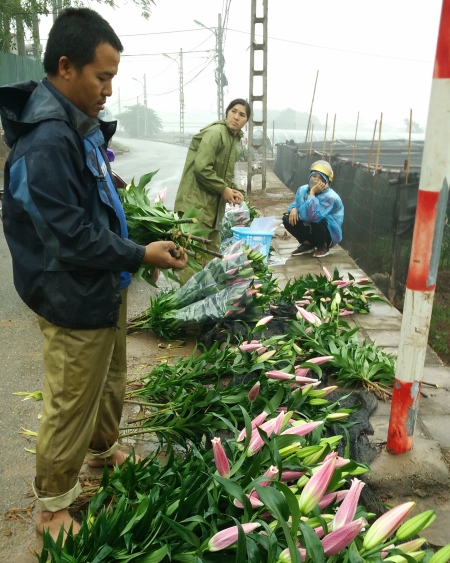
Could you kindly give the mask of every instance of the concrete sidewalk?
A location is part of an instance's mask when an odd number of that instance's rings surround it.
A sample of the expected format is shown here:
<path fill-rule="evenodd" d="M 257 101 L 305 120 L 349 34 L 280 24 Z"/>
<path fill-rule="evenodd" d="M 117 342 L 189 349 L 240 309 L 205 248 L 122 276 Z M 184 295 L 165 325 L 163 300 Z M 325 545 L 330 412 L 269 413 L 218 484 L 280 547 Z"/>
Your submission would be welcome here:
<path fill-rule="evenodd" d="M 380 501 L 390 505 L 396 505 L 408 501 L 415 501 L 417 505 L 414 515 L 424 510 L 433 509 L 438 513 L 435 522 L 420 534 L 433 546 L 442 546 L 450 543 L 450 481 L 449 477 L 450 457 L 450 369 L 444 366 L 433 350 L 427 349 L 421 397 L 414 437 L 414 449 L 406 454 L 394 456 L 385 451 L 390 413 L 390 402 L 378 401 L 377 407 L 369 418 L 375 434 L 368 438 L 380 453 L 370 465 L 372 472 L 366 480 L 376 493 Z M 340 246 L 333 248 L 328 256 L 318 259 L 309 254 L 295 257 L 289 255 L 299 243 L 280 226 L 276 231 L 271 243 L 276 252 L 269 259 L 282 287 L 288 280 L 311 274 L 323 274 L 323 265 L 332 273 L 335 267 L 345 277 L 349 272 L 357 279 L 367 276 Z M 352 320 L 359 326 L 362 338 L 375 343 L 394 356 L 398 351 L 402 314 L 387 303 L 372 303 L 370 315 L 355 315 Z M 267 210 L 264 214 L 280 218 L 295 195 L 277 178 L 268 165 L 266 176 L 266 195 L 262 196 L 261 175 L 253 176 L 250 202 L 258 209 L 258 201 Z M 243 163 L 242 170 L 244 176 L 247 164 Z"/>

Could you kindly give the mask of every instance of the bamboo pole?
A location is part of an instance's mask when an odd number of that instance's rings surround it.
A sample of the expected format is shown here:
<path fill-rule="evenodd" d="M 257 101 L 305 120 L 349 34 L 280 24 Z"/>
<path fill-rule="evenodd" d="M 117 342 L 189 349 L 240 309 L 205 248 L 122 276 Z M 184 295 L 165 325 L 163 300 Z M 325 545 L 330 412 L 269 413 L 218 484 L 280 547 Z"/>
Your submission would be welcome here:
<path fill-rule="evenodd" d="M 375 171 L 379 170 L 378 169 L 379 161 L 379 157 L 381 144 L 381 140 L 382 122 L 383 115 L 382 112 L 380 116 L 379 131 L 378 142 L 377 147 L 377 151 L 375 167 Z"/>
<path fill-rule="evenodd" d="M 355 133 L 354 144 L 352 158 L 352 166 L 354 166 L 354 163 L 355 157 L 357 143 L 356 145 L 357 134 L 359 121 L 359 112 L 358 110 L 357 119 Z"/>
<path fill-rule="evenodd" d="M 412 109 L 410 109 L 409 131 L 408 148 L 408 154 L 406 164 L 406 170 L 405 183 L 408 184 L 409 173 L 410 169 L 410 162 L 411 144 L 412 124 Z"/>
<path fill-rule="evenodd" d="M 313 136 L 314 128 L 314 124 L 312 124 L 311 127 L 310 144 L 310 151 L 309 153 L 311 156 L 312 152 L 312 148 Z"/>
<path fill-rule="evenodd" d="M 307 127 L 306 135 L 305 138 L 305 142 L 307 142 L 309 130 L 310 130 L 311 121 L 313 106 L 316 89 L 319 71 L 317 71 L 316 76 L 315 84 L 314 87 L 309 116 Z"/>
<path fill-rule="evenodd" d="M 326 121 L 324 135 L 324 142 L 323 147 L 322 156 L 325 156 L 326 144 L 327 124 L 328 126 L 328 112 L 326 115 Z"/>
<path fill-rule="evenodd" d="M 336 113 L 334 116 L 333 130 L 332 134 L 332 138 L 330 146 L 330 152 L 328 161 L 331 163 L 331 159 L 333 150 L 333 146 L 335 133 L 336 117 Z"/>
<path fill-rule="evenodd" d="M 370 166 L 372 155 L 374 143 L 375 135 L 378 121 L 376 119 L 375 123 L 373 135 L 370 152 L 369 154 L 368 165 L 367 164 L 369 172 L 370 170 Z"/>

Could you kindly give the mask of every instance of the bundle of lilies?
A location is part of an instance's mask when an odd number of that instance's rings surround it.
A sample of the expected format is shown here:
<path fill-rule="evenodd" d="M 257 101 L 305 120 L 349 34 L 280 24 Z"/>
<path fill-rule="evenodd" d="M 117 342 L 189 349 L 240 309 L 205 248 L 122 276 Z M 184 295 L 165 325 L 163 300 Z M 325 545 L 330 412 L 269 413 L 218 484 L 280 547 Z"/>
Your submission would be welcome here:
<path fill-rule="evenodd" d="M 151 328 L 157 335 L 167 339 L 173 338 L 179 329 L 205 323 L 214 323 L 230 316 L 256 322 L 264 313 L 264 309 L 278 290 L 277 284 L 268 271 L 264 255 L 256 248 L 250 249 L 245 247 L 241 240 L 229 247 L 226 255 L 221 258 L 215 258 L 206 265 L 203 270 L 198 272 L 181 288 L 164 291 L 150 298 L 150 307 L 143 313 L 128 322 L 128 333 Z"/>
<path fill-rule="evenodd" d="M 210 450 L 191 448 L 182 456 L 171 455 L 162 462 L 156 454 L 141 461 L 130 459 L 119 469 L 110 474 L 105 471 L 101 485 L 83 518 L 79 534 L 62 545 L 63 533 L 55 543 L 46 532 L 43 537 L 43 550 L 37 561 L 75 561 L 79 562 L 128 560 L 162 562 L 176 561 L 194 563 L 235 561 L 268 563 L 411 562 L 444 563 L 450 559 L 450 544 L 435 553 L 425 546 L 426 539 L 416 536 L 435 520 L 435 512 L 430 510 L 414 515 L 415 502 L 407 502 L 383 512 L 378 518 L 359 504 L 364 482 L 358 478 L 368 470 L 367 466 L 339 456 L 335 450 L 341 436 L 322 438 L 324 421 L 307 421 L 291 409 L 272 412 L 269 404 L 253 421 L 247 416 L 243 427 L 236 427 L 236 437 L 225 441 L 213 436 Z"/>
<path fill-rule="evenodd" d="M 187 211 L 181 218 L 172 211 L 168 210 L 164 205 L 166 190 L 160 191 L 152 205 L 145 188 L 157 171 L 142 175 L 137 185 L 132 181 L 127 187 L 119 191 L 127 222 L 129 238 L 139 244 L 145 245 L 158 240 L 171 240 L 188 254 L 190 267 L 197 271 L 201 269 L 201 262 L 203 257 L 220 256 L 217 252 L 209 249 L 208 244 L 212 242 L 206 238 L 209 231 L 199 227 L 199 222 L 198 218 L 200 211 L 193 208 Z M 157 275 L 155 267 L 145 265 L 139 271 L 136 277 L 141 277 L 152 285 L 156 285 Z M 164 274 L 175 282 L 179 280 L 171 270 L 162 270 Z"/>

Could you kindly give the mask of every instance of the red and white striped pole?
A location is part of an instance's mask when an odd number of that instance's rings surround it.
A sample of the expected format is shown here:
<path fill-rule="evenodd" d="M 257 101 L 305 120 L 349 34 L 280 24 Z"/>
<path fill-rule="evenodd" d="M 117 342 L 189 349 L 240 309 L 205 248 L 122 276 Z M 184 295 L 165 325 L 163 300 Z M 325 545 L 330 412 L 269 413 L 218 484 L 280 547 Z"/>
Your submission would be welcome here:
<path fill-rule="evenodd" d="M 450 0 L 443 0 L 425 139 L 411 254 L 407 279 L 399 348 L 388 431 L 387 450 L 389 454 L 402 454 L 412 449 L 415 425 L 417 417 L 421 385 L 440 254 L 447 207 L 450 173 Z"/>

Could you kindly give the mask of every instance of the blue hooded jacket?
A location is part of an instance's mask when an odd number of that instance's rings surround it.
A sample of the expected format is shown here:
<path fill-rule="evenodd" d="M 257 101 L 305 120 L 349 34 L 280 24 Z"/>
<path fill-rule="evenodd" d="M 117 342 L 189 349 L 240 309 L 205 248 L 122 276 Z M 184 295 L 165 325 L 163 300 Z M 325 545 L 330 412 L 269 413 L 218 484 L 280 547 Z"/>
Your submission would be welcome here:
<path fill-rule="evenodd" d="M 344 217 L 344 207 L 339 195 L 330 187 L 316 196 L 310 197 L 310 186 L 307 184 L 298 188 L 296 193 L 295 200 L 288 208 L 288 212 L 296 206 L 300 220 L 306 223 L 311 223 L 318 222 L 325 218 L 328 229 L 330 233 L 332 245 L 338 244 L 342 239 L 342 225 Z"/>
<path fill-rule="evenodd" d="M 103 122 L 82 113 L 46 80 L 40 83 L 28 82 L 0 87 L 0 112 L 7 145 L 11 148 L 5 167 L 5 184 L 3 202 L 3 228 L 13 261 L 14 284 L 21 298 L 33 311 L 55 325 L 73 328 L 102 328 L 116 325 L 120 303 L 121 272 L 136 272 L 141 265 L 146 249 L 126 238 L 123 213 L 106 154 L 106 145 L 115 130 L 116 124 Z"/>

